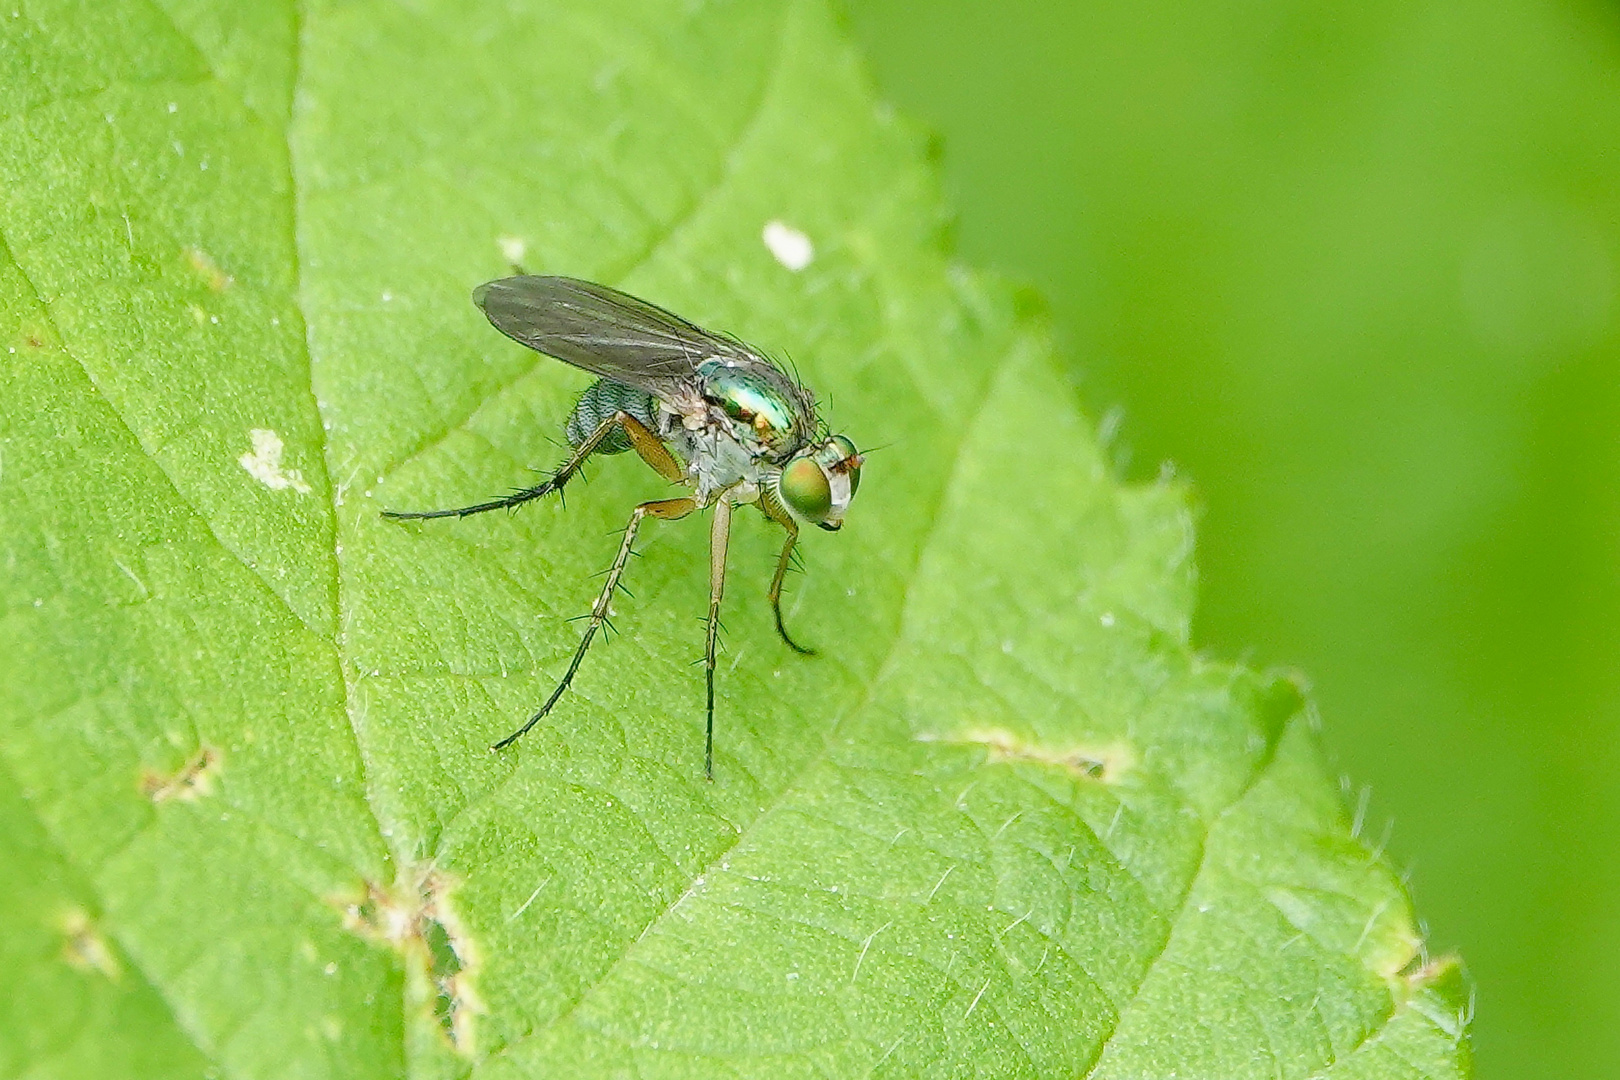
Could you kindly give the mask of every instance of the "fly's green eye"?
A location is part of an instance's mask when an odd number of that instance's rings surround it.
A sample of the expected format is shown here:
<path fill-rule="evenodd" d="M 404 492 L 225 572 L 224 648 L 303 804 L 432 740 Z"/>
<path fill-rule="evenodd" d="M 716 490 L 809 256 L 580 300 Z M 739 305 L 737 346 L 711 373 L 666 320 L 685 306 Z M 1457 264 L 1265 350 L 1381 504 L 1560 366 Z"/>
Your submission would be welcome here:
<path fill-rule="evenodd" d="M 783 500 L 794 513 L 810 522 L 819 522 L 825 519 L 831 509 L 832 500 L 829 482 L 821 467 L 810 456 L 801 456 L 792 460 L 782 471 L 778 487 Z"/>
<path fill-rule="evenodd" d="M 855 446 L 851 440 L 841 435 L 832 436 L 831 442 L 840 450 L 840 460 L 851 462 L 845 469 L 849 478 L 851 497 L 858 490 L 860 475 L 860 460 Z"/>

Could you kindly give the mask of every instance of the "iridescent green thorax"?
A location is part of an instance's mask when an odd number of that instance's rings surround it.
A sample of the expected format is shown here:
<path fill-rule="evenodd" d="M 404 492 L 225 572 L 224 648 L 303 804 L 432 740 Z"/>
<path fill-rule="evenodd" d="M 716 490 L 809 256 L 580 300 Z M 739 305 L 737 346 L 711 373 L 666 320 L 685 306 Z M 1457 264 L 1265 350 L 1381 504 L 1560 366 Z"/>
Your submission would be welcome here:
<path fill-rule="evenodd" d="M 738 429 L 763 446 L 773 457 L 794 451 L 809 438 L 814 422 L 808 395 L 772 369 L 730 366 L 720 361 L 709 361 L 699 366 L 698 373 L 703 380 L 703 397 L 720 407 Z"/>

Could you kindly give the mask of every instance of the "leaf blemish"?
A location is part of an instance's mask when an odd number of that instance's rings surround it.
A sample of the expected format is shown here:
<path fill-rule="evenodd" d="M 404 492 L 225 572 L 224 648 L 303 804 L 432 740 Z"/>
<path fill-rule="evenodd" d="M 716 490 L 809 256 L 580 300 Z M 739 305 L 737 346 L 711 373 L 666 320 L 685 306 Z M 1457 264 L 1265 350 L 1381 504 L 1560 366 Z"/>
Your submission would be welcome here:
<path fill-rule="evenodd" d="M 203 747 L 189 758 L 177 772 L 167 775 L 151 770 L 143 772 L 140 782 L 141 792 L 155 803 L 174 800 L 194 801 L 213 794 L 215 777 L 218 773 L 222 757 L 219 751 L 210 747 Z"/>
<path fill-rule="evenodd" d="M 526 242 L 520 237 L 504 235 L 496 238 L 496 244 L 503 258 L 509 263 L 515 265 L 521 263 L 526 253 Z"/>
<path fill-rule="evenodd" d="M 979 744 L 987 749 L 987 764 L 1026 763 L 1053 765 L 1104 783 L 1117 783 L 1136 763 L 1136 753 L 1130 745 L 1122 741 L 1101 745 L 1071 745 L 1059 749 L 1022 739 L 1005 729 L 984 729 L 967 732 L 957 737 L 924 736 L 921 741 L 940 741 Z"/>
<path fill-rule="evenodd" d="M 60 925 L 65 938 L 62 955 L 68 964 L 82 971 L 96 972 L 115 982 L 121 977 L 122 969 L 116 957 L 87 912 L 75 906 L 63 915 Z"/>
<path fill-rule="evenodd" d="M 223 271 L 209 254 L 197 247 L 189 247 L 183 250 L 188 263 L 193 271 L 201 277 L 205 285 L 213 292 L 223 292 L 233 283 L 234 278 Z"/>
<path fill-rule="evenodd" d="M 345 927 L 360 936 L 396 950 L 404 960 L 407 968 L 407 999 L 457 1052 L 471 1057 L 474 1047 L 476 1017 L 486 1011 L 474 987 L 479 961 L 476 946 L 448 900 L 456 882 L 439 871 L 415 867 L 403 877 L 409 884 L 384 887 L 368 881 L 363 898 L 339 897 L 332 901 L 342 912 Z"/>
<path fill-rule="evenodd" d="M 303 478 L 299 469 L 283 469 L 282 458 L 285 447 L 279 435 L 272 429 L 251 429 L 250 434 L 252 449 L 238 457 L 239 464 L 251 475 L 272 490 L 282 490 L 290 488 L 301 494 L 308 494 L 313 490 Z"/>
<path fill-rule="evenodd" d="M 1422 957 L 1416 958 L 1400 974 L 1408 993 L 1414 994 L 1441 981 L 1460 969 L 1461 961 L 1456 955 L 1447 954 L 1431 958 Z"/>
<path fill-rule="evenodd" d="M 773 256 L 781 265 L 793 272 L 798 272 L 810 265 L 814 258 L 814 245 L 805 233 L 779 220 L 773 220 L 766 223 L 762 232 L 762 241 Z"/>

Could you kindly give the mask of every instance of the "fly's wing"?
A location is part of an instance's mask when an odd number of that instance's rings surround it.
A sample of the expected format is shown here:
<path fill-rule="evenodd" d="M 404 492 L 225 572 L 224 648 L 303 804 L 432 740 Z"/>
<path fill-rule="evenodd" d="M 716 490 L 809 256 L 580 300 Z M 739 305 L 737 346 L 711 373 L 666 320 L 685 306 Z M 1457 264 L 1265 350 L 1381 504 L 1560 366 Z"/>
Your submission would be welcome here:
<path fill-rule="evenodd" d="M 708 332 L 666 310 L 606 286 L 572 278 L 553 276 L 516 276 L 485 283 L 474 290 L 473 299 L 497 329 L 523 345 L 600 376 L 667 398 L 680 385 L 696 378 L 698 364 L 712 356 L 754 359 L 752 354 L 735 341 Z"/>

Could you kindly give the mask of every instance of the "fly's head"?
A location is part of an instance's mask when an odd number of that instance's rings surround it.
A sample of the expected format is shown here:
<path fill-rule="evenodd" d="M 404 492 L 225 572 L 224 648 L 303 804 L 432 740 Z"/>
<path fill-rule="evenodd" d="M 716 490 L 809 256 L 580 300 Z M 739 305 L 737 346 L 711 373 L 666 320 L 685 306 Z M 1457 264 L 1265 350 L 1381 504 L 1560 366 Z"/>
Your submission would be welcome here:
<path fill-rule="evenodd" d="M 776 475 L 773 492 L 780 502 L 799 521 L 831 531 L 841 528 L 844 515 L 859 485 L 860 469 L 864 459 L 847 436 L 835 435 L 791 458 Z"/>

